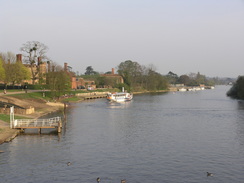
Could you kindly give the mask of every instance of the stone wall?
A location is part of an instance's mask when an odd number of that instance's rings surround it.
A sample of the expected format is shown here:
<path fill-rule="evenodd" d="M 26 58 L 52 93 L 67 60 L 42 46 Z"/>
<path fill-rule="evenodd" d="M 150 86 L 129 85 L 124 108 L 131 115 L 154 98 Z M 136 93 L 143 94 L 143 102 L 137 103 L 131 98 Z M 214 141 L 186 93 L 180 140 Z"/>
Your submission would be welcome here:
<path fill-rule="evenodd" d="M 14 108 L 14 113 L 17 114 L 23 114 L 21 115 L 31 114 L 35 112 L 35 111 L 34 107 L 31 107 L 27 109 L 18 108 Z M 0 108 L 0 113 L 3 114 L 10 114 L 10 108 Z"/>

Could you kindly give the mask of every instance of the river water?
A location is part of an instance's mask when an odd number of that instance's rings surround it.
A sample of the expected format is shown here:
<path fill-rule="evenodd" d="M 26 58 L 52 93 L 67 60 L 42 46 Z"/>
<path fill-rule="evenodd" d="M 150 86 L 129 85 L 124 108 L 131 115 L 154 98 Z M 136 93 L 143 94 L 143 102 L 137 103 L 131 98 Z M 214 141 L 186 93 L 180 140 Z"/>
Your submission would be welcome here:
<path fill-rule="evenodd" d="M 0 145 L 0 150 L 5 152 L 0 154 L 0 182 L 9 183 L 46 183 L 50 182 L 65 183 L 69 182 L 78 183 L 96 183 L 96 178 L 100 177 L 102 183 L 119 183 L 123 178 L 128 183 L 200 183 L 204 182 L 219 183 L 244 183 L 244 102 L 231 99 L 225 96 L 230 86 L 218 86 L 213 90 L 208 90 L 193 92 L 184 92 L 135 95 L 133 101 L 122 104 L 110 104 L 104 99 L 92 100 L 74 104 L 68 109 L 67 122 L 63 131 L 59 136 L 50 134 L 34 135 L 20 135 L 11 142 Z M 208 177 L 206 172 L 214 173 L 214 176 Z M 66 162 L 72 162 L 69 167 Z"/>

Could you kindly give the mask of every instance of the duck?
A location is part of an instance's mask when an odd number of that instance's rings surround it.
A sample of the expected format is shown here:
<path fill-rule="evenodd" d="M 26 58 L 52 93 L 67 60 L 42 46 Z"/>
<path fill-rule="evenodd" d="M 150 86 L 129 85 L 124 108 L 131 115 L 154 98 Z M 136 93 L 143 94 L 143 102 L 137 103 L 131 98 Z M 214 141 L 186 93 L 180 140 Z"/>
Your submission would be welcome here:
<path fill-rule="evenodd" d="M 101 182 L 100 181 L 100 178 L 98 176 L 97 181 L 97 183 Z"/>
<path fill-rule="evenodd" d="M 207 176 L 213 176 L 213 173 L 207 172 Z"/>
<path fill-rule="evenodd" d="M 67 162 L 67 166 L 70 166 L 71 164 L 71 162 Z"/>

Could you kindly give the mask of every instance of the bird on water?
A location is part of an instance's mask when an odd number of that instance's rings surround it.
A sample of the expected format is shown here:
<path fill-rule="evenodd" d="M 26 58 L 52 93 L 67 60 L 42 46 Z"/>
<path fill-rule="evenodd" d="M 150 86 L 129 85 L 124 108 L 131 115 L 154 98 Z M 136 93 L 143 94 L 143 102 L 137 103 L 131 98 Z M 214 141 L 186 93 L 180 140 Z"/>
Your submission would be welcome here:
<path fill-rule="evenodd" d="M 97 181 L 97 183 L 101 182 L 100 181 L 100 178 L 98 176 Z"/>
<path fill-rule="evenodd" d="M 207 176 L 213 176 L 213 173 L 207 172 Z"/>
<path fill-rule="evenodd" d="M 67 162 L 67 166 L 70 166 L 71 164 L 71 162 Z"/>

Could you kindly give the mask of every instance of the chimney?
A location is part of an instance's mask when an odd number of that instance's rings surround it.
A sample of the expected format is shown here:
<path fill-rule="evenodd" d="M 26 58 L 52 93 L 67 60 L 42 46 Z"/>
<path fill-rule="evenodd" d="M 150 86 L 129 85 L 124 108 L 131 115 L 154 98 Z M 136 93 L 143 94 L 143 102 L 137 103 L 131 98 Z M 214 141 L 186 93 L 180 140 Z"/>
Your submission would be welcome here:
<path fill-rule="evenodd" d="M 42 57 L 38 57 L 38 65 L 40 65 L 42 61 Z"/>
<path fill-rule="evenodd" d="M 64 71 L 67 72 L 68 72 L 68 64 L 66 63 L 64 63 Z"/>
<path fill-rule="evenodd" d="M 16 56 L 16 60 L 17 62 L 21 62 L 22 64 L 22 54 L 17 54 Z"/>
<path fill-rule="evenodd" d="M 47 62 L 48 66 L 48 72 L 52 71 L 51 70 L 51 68 L 50 61 Z"/>
<path fill-rule="evenodd" d="M 112 73 L 110 74 L 115 74 L 114 69 L 113 67 L 112 69 Z"/>

